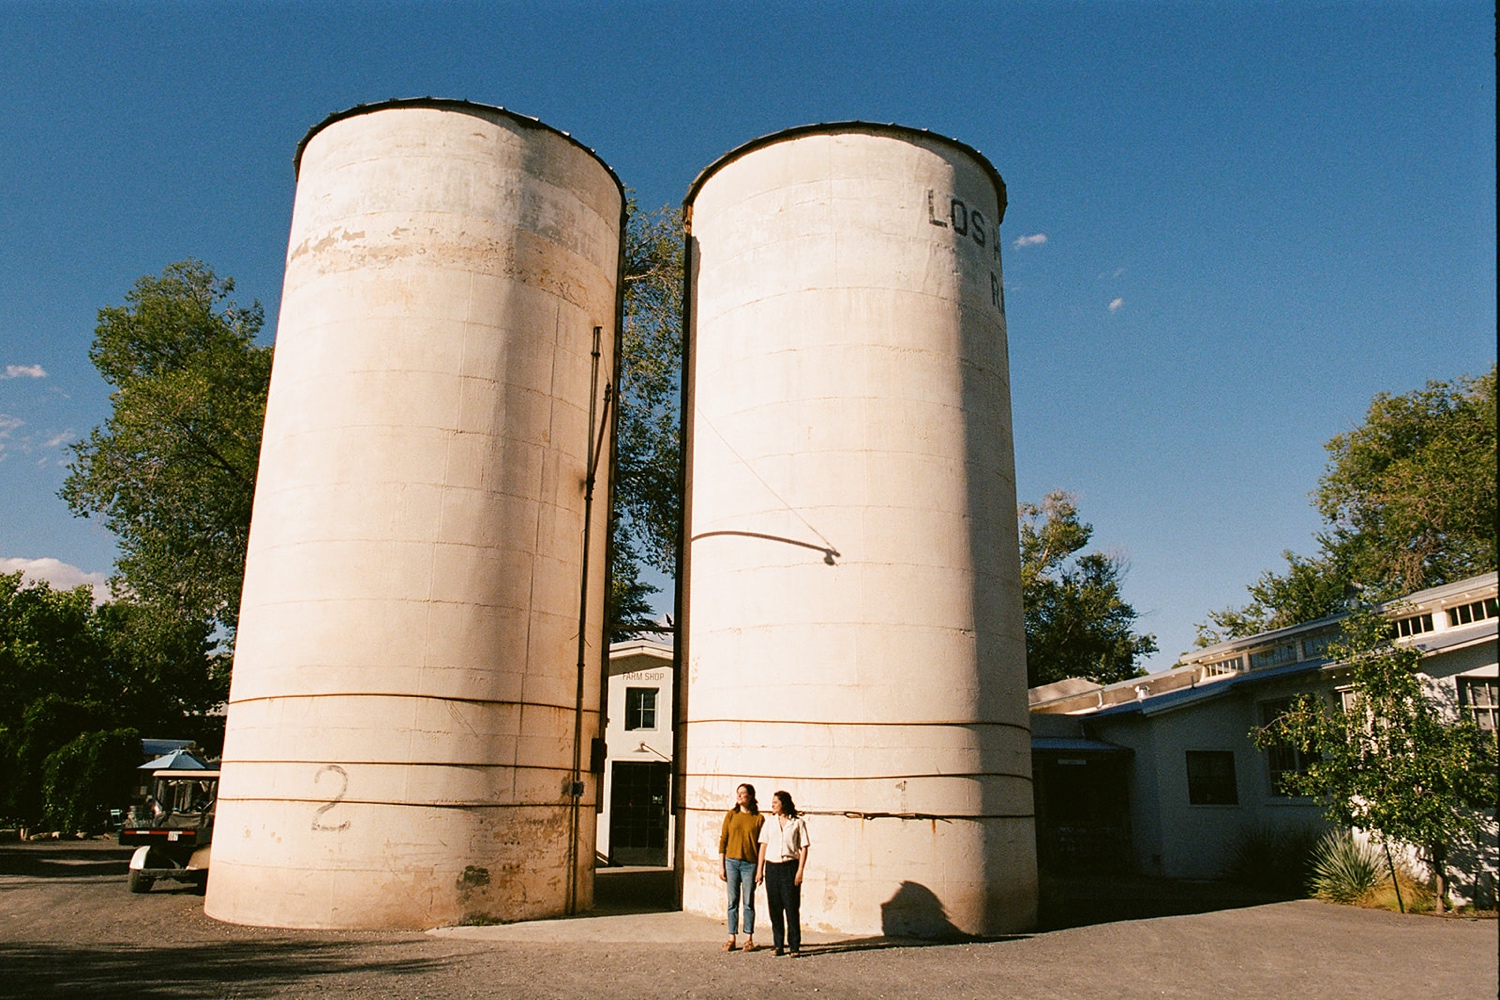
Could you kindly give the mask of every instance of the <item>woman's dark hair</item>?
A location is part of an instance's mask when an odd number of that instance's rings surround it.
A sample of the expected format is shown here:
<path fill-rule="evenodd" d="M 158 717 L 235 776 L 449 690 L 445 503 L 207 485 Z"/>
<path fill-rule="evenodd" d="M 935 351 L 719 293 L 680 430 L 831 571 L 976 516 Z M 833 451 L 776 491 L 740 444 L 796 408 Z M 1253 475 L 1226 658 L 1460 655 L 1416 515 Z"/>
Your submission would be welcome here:
<path fill-rule="evenodd" d="M 746 790 L 748 801 L 747 808 L 749 813 L 753 815 L 759 815 L 758 805 L 754 786 L 748 783 L 741 783 L 736 789 L 742 788 Z"/>
<path fill-rule="evenodd" d="M 778 790 L 773 793 L 773 798 L 781 800 L 783 814 L 793 818 L 798 817 L 798 812 L 794 802 L 790 794 L 783 790 Z"/>

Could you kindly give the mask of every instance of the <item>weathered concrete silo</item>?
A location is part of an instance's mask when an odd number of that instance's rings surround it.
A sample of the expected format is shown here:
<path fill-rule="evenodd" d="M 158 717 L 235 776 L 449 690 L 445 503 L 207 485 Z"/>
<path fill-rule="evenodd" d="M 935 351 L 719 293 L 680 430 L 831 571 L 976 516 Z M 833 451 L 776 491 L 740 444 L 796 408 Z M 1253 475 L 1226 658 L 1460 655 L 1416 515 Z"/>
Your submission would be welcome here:
<path fill-rule="evenodd" d="M 603 660 L 608 378 L 614 361 L 623 194 L 613 171 L 578 142 L 534 120 L 467 102 L 423 99 L 357 107 L 318 124 L 298 148 L 298 180 L 236 651 L 207 913 L 224 921 L 290 927 L 417 928 L 476 918 L 514 920 L 559 914 L 591 904 L 596 785 L 589 771 Z M 586 482 L 595 467 L 600 478 L 586 518 Z"/>
<path fill-rule="evenodd" d="M 802 906 L 807 925 L 889 934 L 998 933 L 1028 928 L 1036 918 L 1036 873 L 1008 370 L 998 230 L 1005 207 L 1004 182 L 976 150 L 930 133 L 894 126 L 846 123 L 790 130 L 758 140 L 725 155 L 701 174 L 689 192 L 688 539 L 684 586 L 685 680 L 680 778 L 686 909 L 722 915 L 717 849 L 719 825 L 739 781 L 754 783 L 764 804 L 774 788 L 787 788 L 807 815 L 815 846 Z"/>

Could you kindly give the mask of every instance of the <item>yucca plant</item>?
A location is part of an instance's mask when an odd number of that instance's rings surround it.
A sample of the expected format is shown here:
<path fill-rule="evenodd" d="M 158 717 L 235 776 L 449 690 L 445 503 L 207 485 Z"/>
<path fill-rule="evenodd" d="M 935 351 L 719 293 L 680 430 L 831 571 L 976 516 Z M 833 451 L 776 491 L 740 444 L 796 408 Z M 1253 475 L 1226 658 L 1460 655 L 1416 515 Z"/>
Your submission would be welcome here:
<path fill-rule="evenodd" d="M 1356 903 L 1374 891 L 1384 880 L 1385 866 L 1378 852 L 1367 843 L 1357 840 L 1347 830 L 1331 830 L 1324 834 L 1314 849 L 1309 887 L 1316 898 L 1339 903 Z"/>
<path fill-rule="evenodd" d="M 1263 824 L 1243 829 L 1229 857 L 1224 876 L 1232 881 L 1289 896 L 1296 896 L 1303 893 L 1311 874 L 1311 859 L 1318 837 L 1317 829 L 1304 826 L 1280 828 Z"/>

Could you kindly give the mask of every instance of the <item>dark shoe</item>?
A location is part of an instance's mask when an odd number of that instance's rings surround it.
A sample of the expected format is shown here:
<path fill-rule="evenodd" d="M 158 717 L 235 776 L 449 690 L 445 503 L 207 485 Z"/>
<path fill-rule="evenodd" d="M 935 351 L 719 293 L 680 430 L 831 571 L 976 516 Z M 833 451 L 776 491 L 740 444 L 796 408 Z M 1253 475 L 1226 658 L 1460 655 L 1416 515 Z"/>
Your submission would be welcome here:
<path fill-rule="evenodd" d="M 790 957 L 795 958 L 800 957 L 800 950 L 794 949 L 789 952 Z"/>
<path fill-rule="evenodd" d="M 784 949 L 781 947 L 776 947 L 774 950 L 774 955 L 777 957 L 782 957 L 784 954 Z"/>

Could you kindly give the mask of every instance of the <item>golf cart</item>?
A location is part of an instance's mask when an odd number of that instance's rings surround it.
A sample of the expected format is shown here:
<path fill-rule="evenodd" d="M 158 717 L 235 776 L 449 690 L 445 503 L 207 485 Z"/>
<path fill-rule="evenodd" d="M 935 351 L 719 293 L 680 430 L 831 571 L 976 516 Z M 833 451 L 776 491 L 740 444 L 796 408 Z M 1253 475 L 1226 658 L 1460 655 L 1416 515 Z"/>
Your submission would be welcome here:
<path fill-rule="evenodd" d="M 152 772 L 150 793 L 144 805 L 132 806 L 121 829 L 119 843 L 137 847 L 129 863 L 128 888 L 131 893 L 147 893 L 155 881 L 164 878 L 206 887 L 219 770 L 158 769 Z"/>

